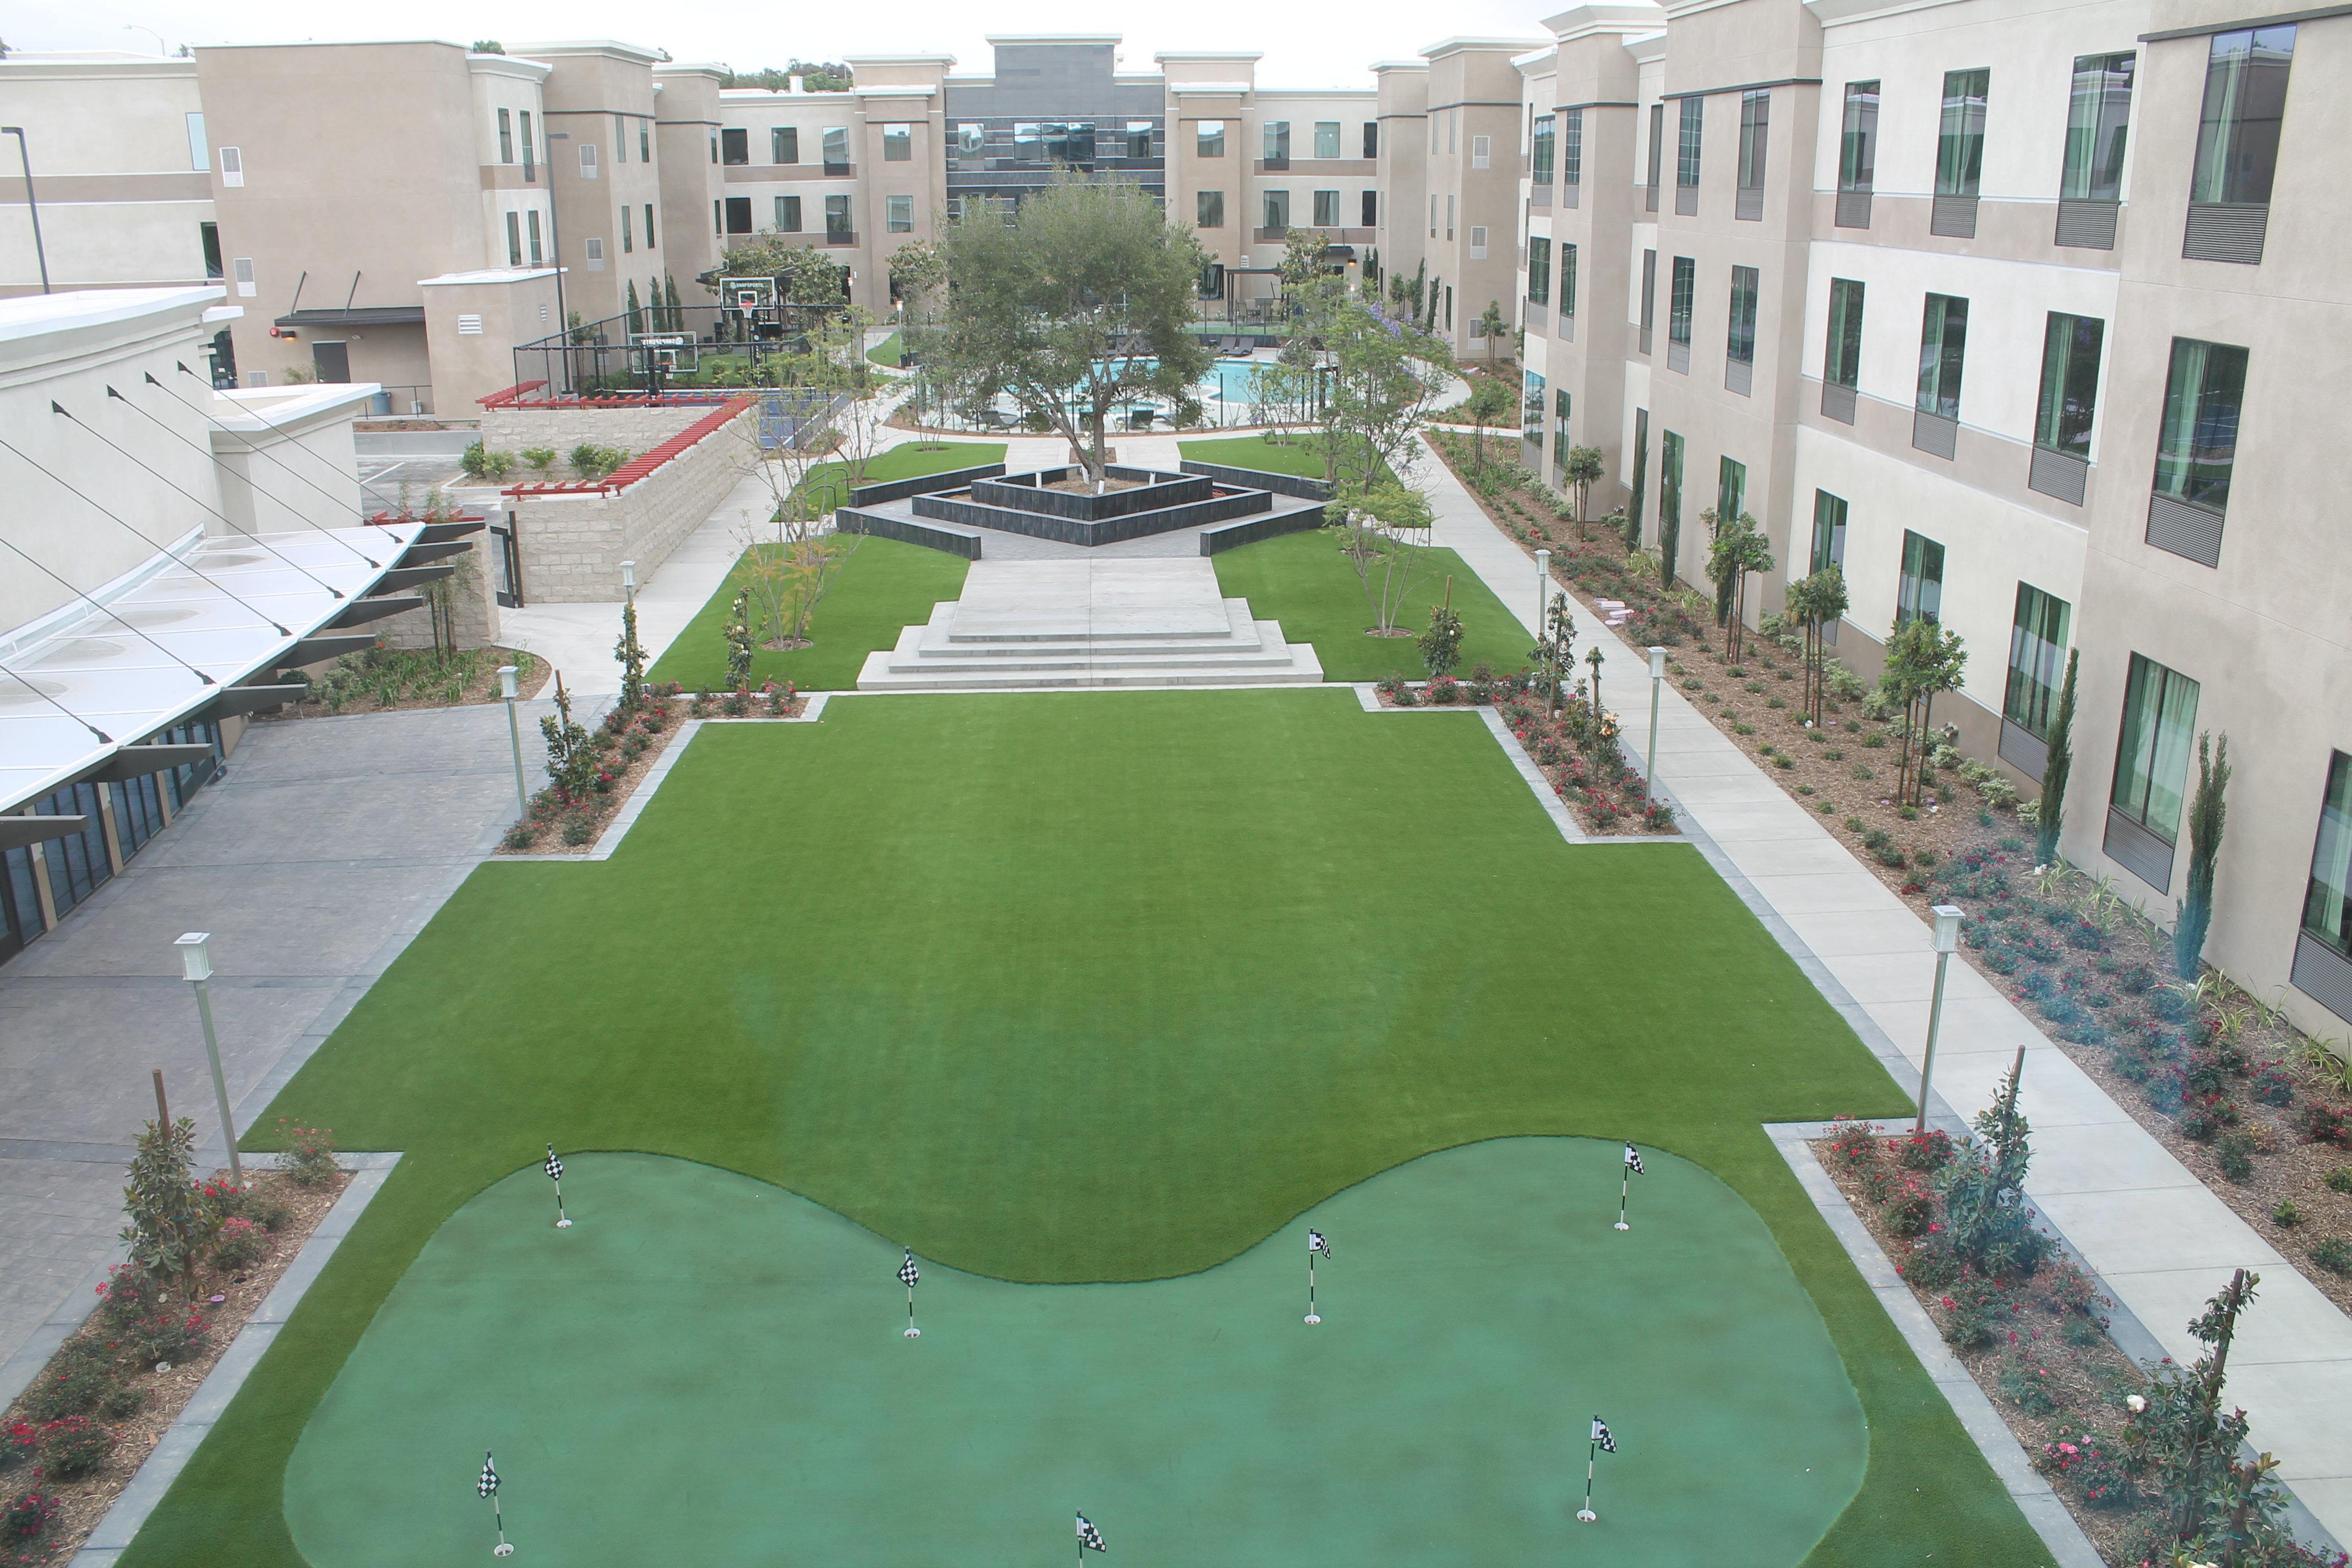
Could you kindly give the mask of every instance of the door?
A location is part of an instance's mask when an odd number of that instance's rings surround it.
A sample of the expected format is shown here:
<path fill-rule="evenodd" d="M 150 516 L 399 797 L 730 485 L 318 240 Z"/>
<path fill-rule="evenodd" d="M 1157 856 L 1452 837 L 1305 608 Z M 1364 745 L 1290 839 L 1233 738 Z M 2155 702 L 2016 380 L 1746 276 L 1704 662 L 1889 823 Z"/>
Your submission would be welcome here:
<path fill-rule="evenodd" d="M 312 351 L 318 382 L 323 383 L 349 383 L 351 379 L 347 342 L 341 341 L 321 342 L 313 342 Z"/>
<path fill-rule="evenodd" d="M 490 553 L 494 580 L 494 597 L 499 607 L 523 607 L 520 562 L 516 533 L 517 524 L 515 514 L 509 510 L 502 521 L 494 521 L 488 529 L 493 546 Z"/>

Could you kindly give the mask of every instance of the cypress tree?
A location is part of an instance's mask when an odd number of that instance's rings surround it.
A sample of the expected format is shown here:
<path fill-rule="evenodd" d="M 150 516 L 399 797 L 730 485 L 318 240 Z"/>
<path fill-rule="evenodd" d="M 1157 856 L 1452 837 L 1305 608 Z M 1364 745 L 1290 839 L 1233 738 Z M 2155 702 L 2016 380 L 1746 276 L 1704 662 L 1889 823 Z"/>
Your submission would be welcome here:
<path fill-rule="evenodd" d="M 2075 704 L 2079 649 L 2070 649 L 2058 707 L 2048 748 L 2042 781 L 2042 792 L 2037 811 L 2038 839 L 2037 858 L 2040 864 L 2055 864 L 2058 856 L 2064 797 L 2071 768 L 2071 730 Z"/>
<path fill-rule="evenodd" d="M 2176 924 L 2174 938 L 2176 969 L 2183 978 L 2193 983 L 2197 977 L 2203 944 L 2210 924 L 2217 863 L 2226 816 L 2225 791 L 2231 776 L 2226 733 L 2216 745 L 2209 733 L 2199 736 L 2199 782 L 2188 812 L 2191 847 L 2188 885 Z"/>

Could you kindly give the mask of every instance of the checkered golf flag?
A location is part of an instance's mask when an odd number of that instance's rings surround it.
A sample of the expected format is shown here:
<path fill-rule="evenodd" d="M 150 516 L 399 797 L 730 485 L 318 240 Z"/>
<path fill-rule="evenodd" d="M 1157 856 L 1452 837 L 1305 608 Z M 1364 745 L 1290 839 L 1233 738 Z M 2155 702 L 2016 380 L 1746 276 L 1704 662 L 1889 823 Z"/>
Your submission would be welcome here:
<path fill-rule="evenodd" d="M 910 1249 L 902 1249 L 905 1253 L 905 1260 L 898 1273 L 899 1279 L 910 1290 L 918 1284 L 920 1277 L 919 1268 L 912 1257 Z"/>
<path fill-rule="evenodd" d="M 1624 1157 L 1624 1164 L 1633 1173 L 1645 1173 L 1642 1159 L 1637 1150 L 1630 1142 L 1625 1145 Z"/>
<path fill-rule="evenodd" d="M 486 1451 L 486 1458 L 478 1484 L 478 1490 L 480 1497 L 487 1499 L 494 1497 L 499 1491 L 499 1479 L 492 1462 L 489 1451 Z"/>
<path fill-rule="evenodd" d="M 563 1165 L 551 1143 L 547 1145 L 548 1151 L 543 1165 L 544 1172 L 553 1180 L 559 1182 L 563 1173 Z"/>
<path fill-rule="evenodd" d="M 1327 1258 L 1333 1257 L 1332 1251 L 1327 1240 L 1319 1231 L 1309 1228 L 1307 1243 L 1310 1253 L 1319 1253 Z"/>
<path fill-rule="evenodd" d="M 1591 1440 L 1600 1450 L 1614 1453 L 1618 1450 L 1611 1431 L 1604 1422 L 1596 1415 L 1592 1421 Z"/>
<path fill-rule="evenodd" d="M 1107 1547 L 1100 1531 L 1080 1512 L 1076 1515 L 1076 1536 L 1083 1549 L 1106 1552 Z"/>

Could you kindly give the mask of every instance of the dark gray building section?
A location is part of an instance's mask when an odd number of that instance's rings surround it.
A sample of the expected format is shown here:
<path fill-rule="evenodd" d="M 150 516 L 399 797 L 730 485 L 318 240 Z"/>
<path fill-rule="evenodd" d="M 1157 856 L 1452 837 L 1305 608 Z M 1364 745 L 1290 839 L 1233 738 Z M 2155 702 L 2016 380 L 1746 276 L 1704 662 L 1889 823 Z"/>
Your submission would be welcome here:
<path fill-rule="evenodd" d="M 965 196 L 1012 197 L 1043 187 L 1059 164 L 1090 172 L 1115 172 L 1138 180 L 1155 196 L 1165 196 L 1165 85 L 1160 76 L 1119 80 L 1116 74 L 1116 43 L 1107 40 L 1081 42 L 999 43 L 994 46 L 994 75 L 983 80 L 948 79 L 945 93 L 948 195 L 951 213 Z"/>

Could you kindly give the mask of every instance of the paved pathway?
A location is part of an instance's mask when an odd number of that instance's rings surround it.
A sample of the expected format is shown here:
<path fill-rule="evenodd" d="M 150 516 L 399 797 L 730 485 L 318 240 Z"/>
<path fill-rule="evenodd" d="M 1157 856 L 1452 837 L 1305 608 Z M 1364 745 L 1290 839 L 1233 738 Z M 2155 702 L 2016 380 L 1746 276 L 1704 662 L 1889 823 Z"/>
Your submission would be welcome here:
<path fill-rule="evenodd" d="M 2239 1265 L 2263 1273 L 2257 1303 L 2244 1318 L 2230 1360 L 2230 1397 L 2252 1412 L 2252 1441 L 2276 1453 L 2297 1499 L 2341 1542 L 2352 1532 L 2352 1323 L 2040 1032 L 2035 1024 L 1964 961 L 1950 965 L 1934 1089 L 1963 1115 L 1990 1103 L 2019 1045 L 2027 1047 L 2021 1103 L 2034 1128 L 2035 1156 L 2028 1194 L 2167 1354 L 2186 1363 L 2200 1352 L 2185 1324 Z M 1818 963 L 1824 988 L 1860 1031 L 1881 1030 L 1916 1068 L 1922 1056 L 1934 964 L 1927 924 L 1668 683 L 1663 700 L 1657 743 L 1660 784 Z M 1466 489 L 1432 458 L 1429 469 L 1437 516 L 1434 542 L 1454 549 L 1531 630 L 1538 608 L 1534 563 L 1489 521 Z M 1638 748 L 1647 738 L 1646 655 L 1602 634 L 1604 700 L 1625 716 L 1627 738 Z M 1583 614 L 1579 631 L 1589 646 L 1599 631 Z"/>
<path fill-rule="evenodd" d="M 192 1116 L 215 1161 L 225 1161 L 194 1003 L 170 943 L 186 930 L 213 932 L 213 1000 L 229 1094 L 245 1126 L 469 873 L 516 814 L 507 714 L 495 705 L 263 723 L 250 729 L 225 772 L 117 877 L 0 972 L 0 1405 L 90 1303 L 90 1289 L 115 1253 L 131 1136 L 154 1114 L 151 1068 L 163 1069 L 173 1113 Z M 524 704 L 530 787 L 544 783 L 533 731 L 541 704 Z"/>

